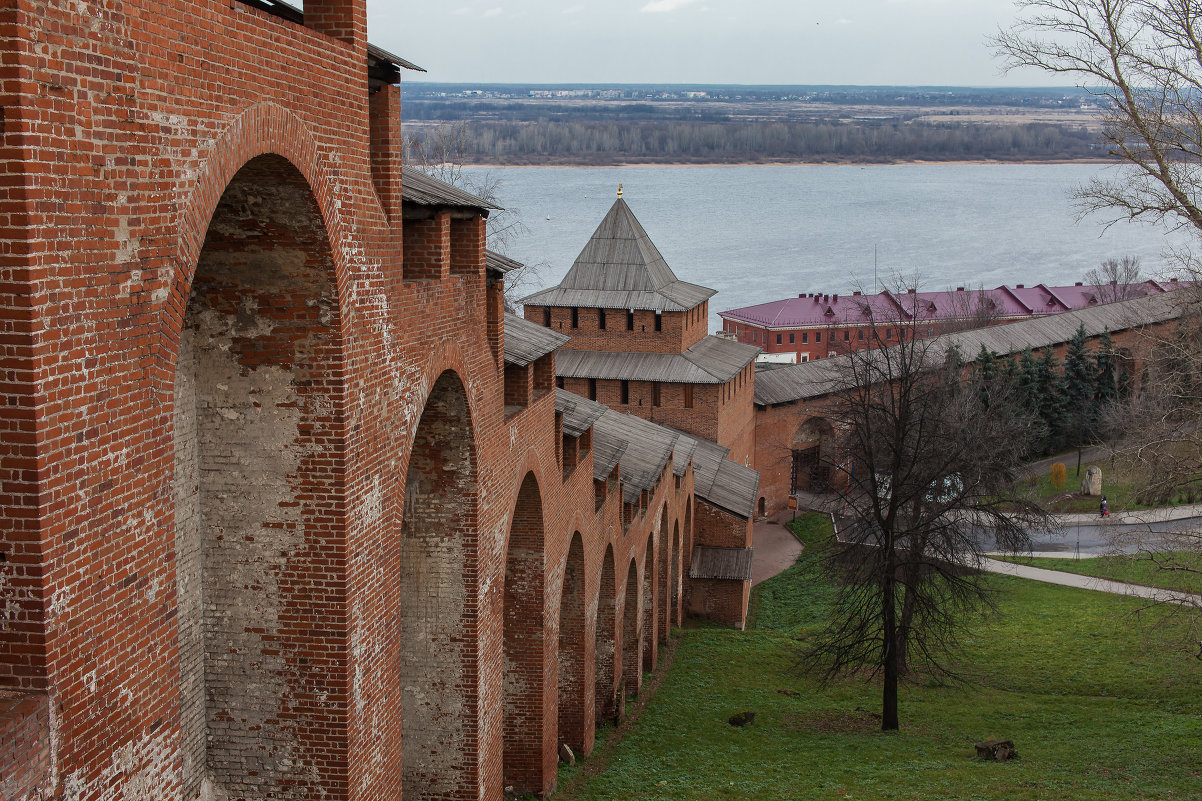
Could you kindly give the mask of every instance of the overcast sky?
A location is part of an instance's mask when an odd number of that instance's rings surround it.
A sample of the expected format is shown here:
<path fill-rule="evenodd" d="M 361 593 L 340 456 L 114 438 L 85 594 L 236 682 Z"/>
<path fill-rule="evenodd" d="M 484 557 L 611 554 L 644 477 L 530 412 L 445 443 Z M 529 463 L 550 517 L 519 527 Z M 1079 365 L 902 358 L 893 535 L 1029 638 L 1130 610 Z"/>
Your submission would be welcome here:
<path fill-rule="evenodd" d="M 444 82 L 939 85 L 976 86 L 1065 84 L 1034 72 L 1002 74 L 985 38 L 1015 20 L 1013 0 L 436 0 L 432 2 L 368 0 L 370 38 L 374 43 L 428 69 L 429 74 L 405 78 Z"/>

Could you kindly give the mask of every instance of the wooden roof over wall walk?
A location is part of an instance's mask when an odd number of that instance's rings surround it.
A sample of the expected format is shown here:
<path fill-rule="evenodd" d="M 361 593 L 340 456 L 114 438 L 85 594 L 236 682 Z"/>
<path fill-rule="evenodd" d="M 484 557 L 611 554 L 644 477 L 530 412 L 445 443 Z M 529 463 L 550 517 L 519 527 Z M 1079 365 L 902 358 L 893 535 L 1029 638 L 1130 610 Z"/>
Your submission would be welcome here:
<path fill-rule="evenodd" d="M 760 348 L 708 335 L 682 354 L 606 352 L 579 350 L 564 350 L 557 358 L 557 372 L 560 377 L 616 380 L 659 381 L 671 383 L 716 384 L 729 382 L 760 353 Z"/>
<path fill-rule="evenodd" d="M 753 548 L 722 548 L 706 546 L 696 546 L 693 551 L 690 569 L 690 577 L 694 579 L 716 579 L 750 581 L 752 577 Z"/>
<path fill-rule="evenodd" d="M 1083 324 L 1088 336 L 1099 336 L 1107 331 L 1113 333 L 1171 320 L 1180 316 L 1192 299 L 1192 292 L 1185 290 L 1153 295 L 1052 315 L 934 337 L 929 340 L 928 358 L 943 360 L 950 349 L 956 346 L 965 360 L 972 360 L 983 347 L 1002 356 L 1021 352 L 1027 347 L 1038 349 L 1067 342 Z M 755 379 L 755 404 L 763 406 L 780 404 L 822 396 L 838 389 L 849 358 L 865 358 L 860 356 L 839 356 L 757 372 Z"/>
<path fill-rule="evenodd" d="M 556 350 L 568 341 L 568 337 L 507 312 L 504 317 L 504 359 L 508 363 L 523 367 Z"/>
<path fill-rule="evenodd" d="M 481 212 L 487 217 L 489 210 L 499 210 L 501 207 L 433 177 L 415 168 L 402 167 L 402 201 L 420 206 L 438 208 L 461 208 L 475 210 Z"/>

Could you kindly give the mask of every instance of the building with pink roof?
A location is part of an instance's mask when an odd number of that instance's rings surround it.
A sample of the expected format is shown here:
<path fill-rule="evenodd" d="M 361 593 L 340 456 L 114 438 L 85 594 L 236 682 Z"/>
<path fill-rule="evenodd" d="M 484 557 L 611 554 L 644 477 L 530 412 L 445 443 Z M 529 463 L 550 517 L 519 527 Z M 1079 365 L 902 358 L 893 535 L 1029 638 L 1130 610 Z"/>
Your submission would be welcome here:
<path fill-rule="evenodd" d="M 804 293 L 795 297 L 721 312 L 723 337 L 760 347 L 771 361 L 805 362 L 893 341 L 913 330 L 916 336 L 926 337 L 948 332 L 1060 313 L 1146 295 L 1164 293 L 1182 285 L 1175 279 L 1163 282 L 1152 280 L 1132 284 L 1090 285 L 1079 282 L 1071 286 L 1050 287 L 1044 284 L 972 290 L 961 287 L 946 291 L 897 293 L 887 290 L 871 296 L 854 291 L 851 295 Z"/>

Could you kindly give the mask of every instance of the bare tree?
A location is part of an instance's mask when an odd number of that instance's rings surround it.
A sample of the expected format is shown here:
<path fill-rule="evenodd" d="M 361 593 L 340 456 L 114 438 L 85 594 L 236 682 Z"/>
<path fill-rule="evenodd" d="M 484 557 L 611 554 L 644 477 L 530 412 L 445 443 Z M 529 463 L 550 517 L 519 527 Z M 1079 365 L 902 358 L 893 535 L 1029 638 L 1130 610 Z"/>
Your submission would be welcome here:
<path fill-rule="evenodd" d="M 1107 259 L 1098 266 L 1087 271 L 1084 277 L 1085 282 L 1095 288 L 1100 303 L 1110 303 L 1141 296 L 1145 294 L 1139 285 L 1141 281 L 1139 258 L 1128 254 L 1120 259 Z"/>
<path fill-rule="evenodd" d="M 1029 13 L 1012 30 L 1000 33 L 994 41 L 1008 68 L 1035 67 L 1050 73 L 1072 76 L 1097 96 L 1105 108 L 1104 135 L 1109 151 L 1127 167 L 1114 177 L 1094 180 L 1076 193 L 1083 211 L 1107 212 L 1111 218 L 1150 221 L 1202 233 L 1202 4 L 1196 0 L 1021 0 L 1017 4 Z M 1111 409 L 1108 429 L 1116 435 L 1115 461 L 1142 479 L 1141 498 L 1150 503 L 1165 503 L 1176 495 L 1193 492 L 1202 469 L 1202 319 L 1198 278 L 1202 276 L 1195 254 L 1186 249 L 1173 255 L 1195 283 L 1172 294 L 1183 307 L 1177 327 L 1167 333 L 1147 333 L 1143 347 L 1145 364 L 1129 403 Z M 1144 554 L 1164 575 L 1198 569 L 1202 540 L 1183 531 L 1174 541 L 1142 536 L 1121 545 Z M 1202 657 L 1202 604 L 1190 604 L 1153 602 L 1149 608 L 1166 613 L 1157 620 L 1159 630 L 1182 631 L 1175 623 L 1186 621 L 1185 647 Z"/>
<path fill-rule="evenodd" d="M 951 674 L 949 655 L 955 650 L 963 623 L 990 604 L 988 589 L 978 571 L 987 550 L 1018 552 L 1029 550 L 1029 529 L 1048 529 L 1050 519 L 1038 504 L 1015 489 L 1026 444 L 1037 424 L 997 389 L 987 395 L 965 387 L 964 364 L 956 352 L 945 352 L 938 341 L 919 338 L 913 320 L 874 320 L 878 346 L 892 329 L 889 346 L 855 352 L 828 363 L 833 372 L 828 416 L 836 430 L 834 447 L 822 455 L 847 491 L 847 522 L 830 561 L 839 585 L 830 624 L 805 651 L 804 665 L 828 678 L 867 671 L 883 677 L 882 729 L 898 728 L 898 682 L 915 669 Z"/>
<path fill-rule="evenodd" d="M 1026 13 L 1015 26 L 992 39 L 1007 69 L 1030 67 L 1075 79 L 1098 98 L 1104 109 L 1103 134 L 1109 153 L 1130 167 L 1116 177 L 1094 179 L 1076 194 L 1085 212 L 1102 210 L 1116 219 L 1141 219 L 1202 230 L 1202 4 L 1195 0 L 1017 0 L 1016 5 Z"/>

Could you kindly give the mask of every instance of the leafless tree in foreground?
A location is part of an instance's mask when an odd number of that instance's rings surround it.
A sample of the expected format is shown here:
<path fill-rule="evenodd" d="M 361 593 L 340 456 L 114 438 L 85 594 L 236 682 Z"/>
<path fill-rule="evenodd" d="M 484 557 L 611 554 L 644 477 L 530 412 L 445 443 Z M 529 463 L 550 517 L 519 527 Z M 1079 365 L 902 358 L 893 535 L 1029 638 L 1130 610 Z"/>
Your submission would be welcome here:
<path fill-rule="evenodd" d="M 988 588 L 977 571 L 986 550 L 1029 551 L 1029 529 L 1047 529 L 1051 522 L 1041 506 L 1015 489 L 1025 445 L 1037 424 L 995 387 L 991 393 L 980 392 L 964 379 L 964 366 L 958 355 L 939 352 L 937 341 L 918 338 L 915 322 L 876 321 L 878 329 L 892 328 L 900 339 L 892 346 L 855 352 L 827 363 L 833 370 L 828 416 L 835 428 L 835 446 L 822 456 L 846 486 L 847 524 L 829 560 L 839 585 L 829 625 L 807 648 L 802 664 L 828 679 L 867 671 L 883 677 L 882 730 L 898 729 L 898 683 L 911 669 L 950 674 L 948 656 L 955 651 L 963 624 L 990 606 Z"/>
<path fill-rule="evenodd" d="M 1141 296 L 1145 293 L 1137 285 L 1141 280 L 1139 258 L 1129 255 L 1118 259 L 1107 259 L 1097 267 L 1085 272 L 1084 281 L 1095 289 L 1100 303 L 1110 303 Z"/>

